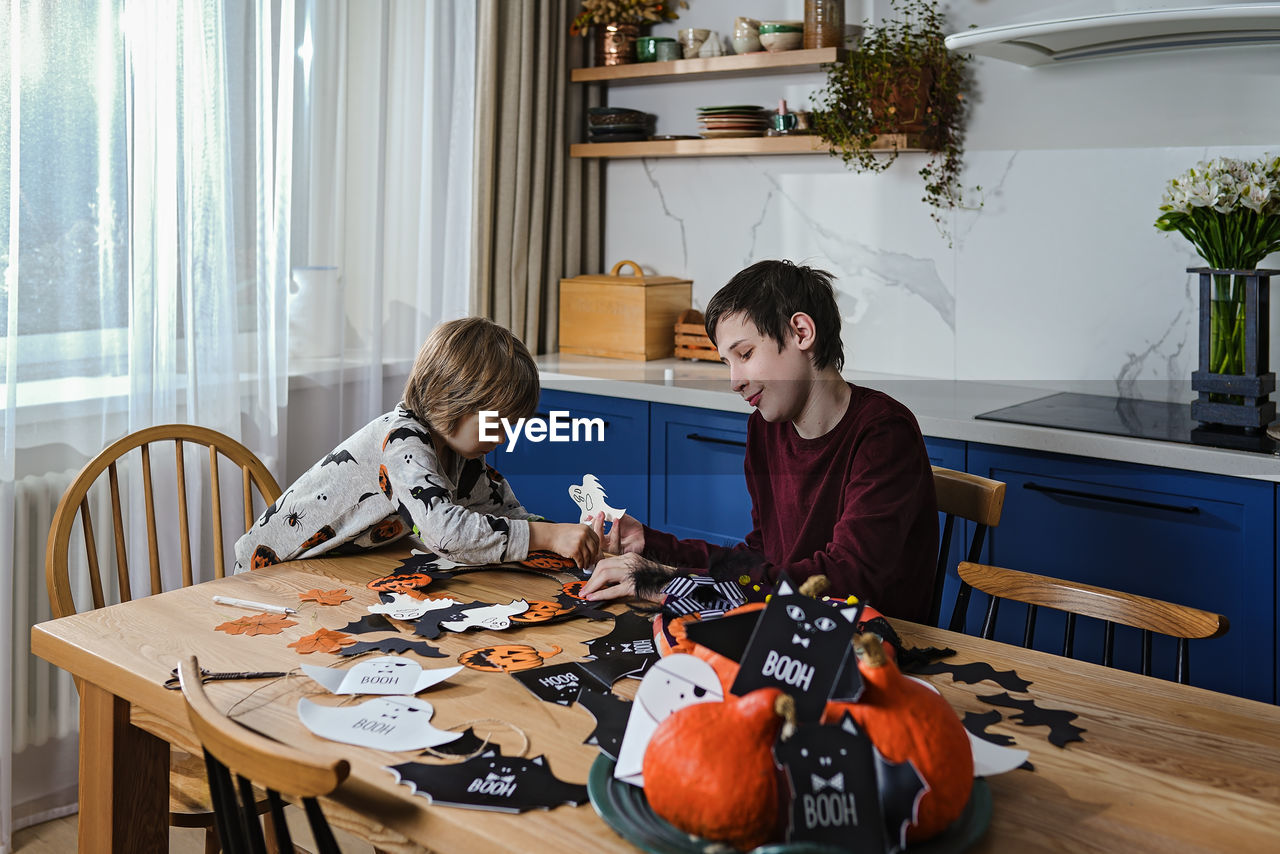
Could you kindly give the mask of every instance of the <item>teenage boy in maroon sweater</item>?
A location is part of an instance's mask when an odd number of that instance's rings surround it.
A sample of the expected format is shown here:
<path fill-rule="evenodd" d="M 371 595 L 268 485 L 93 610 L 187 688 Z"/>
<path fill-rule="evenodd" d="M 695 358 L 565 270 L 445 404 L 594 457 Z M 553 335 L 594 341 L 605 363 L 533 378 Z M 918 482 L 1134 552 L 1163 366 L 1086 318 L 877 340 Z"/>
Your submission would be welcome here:
<path fill-rule="evenodd" d="M 783 569 L 796 583 L 816 573 L 828 576 L 834 596 L 856 595 L 889 616 L 927 621 L 938 543 L 937 509 L 931 468 L 918 424 L 910 411 L 886 394 L 847 383 L 840 374 L 844 358 L 831 274 L 770 259 L 741 271 L 710 300 L 705 328 L 729 369 L 732 388 L 756 409 L 748 423 L 745 475 L 752 502 L 753 527 L 743 543 L 729 549 L 656 531 L 626 515 L 604 536 L 602 518 L 594 522 L 604 550 L 620 555 L 600 561 L 582 592 L 593 601 L 634 597 L 661 600 L 660 589 L 676 568 L 701 570 L 721 579 L 739 579 L 752 599 L 769 590 Z"/>

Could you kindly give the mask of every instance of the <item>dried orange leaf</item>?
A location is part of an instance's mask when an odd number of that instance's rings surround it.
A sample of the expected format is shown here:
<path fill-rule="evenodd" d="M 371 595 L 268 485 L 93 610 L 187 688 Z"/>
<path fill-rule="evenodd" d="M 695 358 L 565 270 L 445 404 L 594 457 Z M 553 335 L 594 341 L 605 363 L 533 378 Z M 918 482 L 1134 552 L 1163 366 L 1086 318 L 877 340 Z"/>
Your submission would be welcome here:
<path fill-rule="evenodd" d="M 284 628 L 297 625 L 296 621 L 290 619 L 284 615 L 263 613 L 244 617 L 215 626 L 215 630 L 235 635 L 242 634 L 249 636 L 254 636 L 262 634 L 280 634 Z"/>
<path fill-rule="evenodd" d="M 321 605 L 337 606 L 353 598 L 344 587 L 332 590 L 311 589 L 299 595 L 300 601 L 314 601 Z"/>
<path fill-rule="evenodd" d="M 300 654 L 308 654 L 316 652 L 337 653 L 344 647 L 351 645 L 357 642 L 355 638 L 343 633 L 325 628 L 321 628 L 311 634 L 303 637 L 293 643 L 287 645 L 291 648 L 296 648 Z"/>

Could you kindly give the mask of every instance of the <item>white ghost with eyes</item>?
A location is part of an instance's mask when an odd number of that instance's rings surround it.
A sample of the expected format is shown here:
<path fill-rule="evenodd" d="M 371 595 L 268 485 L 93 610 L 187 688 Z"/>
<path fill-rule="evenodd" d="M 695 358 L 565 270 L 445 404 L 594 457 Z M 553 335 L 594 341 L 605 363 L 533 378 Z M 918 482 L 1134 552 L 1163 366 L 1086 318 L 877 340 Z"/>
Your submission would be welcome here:
<path fill-rule="evenodd" d="M 637 692 L 619 750 L 614 776 L 619 780 L 643 787 L 643 758 L 650 739 L 660 723 L 677 710 L 699 703 L 723 701 L 724 697 L 720 682 L 713 667 L 704 660 L 688 654 L 673 654 L 658 660 L 643 678 Z"/>
<path fill-rule="evenodd" d="M 465 611 L 457 620 L 439 623 L 441 627 L 454 632 L 460 632 L 472 628 L 486 628 L 496 630 L 504 630 L 511 626 L 510 616 L 525 612 L 528 608 L 527 600 L 513 600 L 507 604 L 497 604 Z"/>
<path fill-rule="evenodd" d="M 415 694 L 446 679 L 462 670 L 461 666 L 425 670 L 415 661 L 394 656 L 384 656 L 364 661 L 345 671 L 329 667 L 301 664 L 302 671 L 335 694 L 362 694 L 407 695 Z"/>
<path fill-rule="evenodd" d="M 368 606 L 370 613 L 381 614 L 399 620 L 416 620 L 431 610 L 447 608 L 455 605 L 462 604 L 460 600 L 444 597 L 432 599 L 418 599 L 406 594 L 397 592 L 391 594 L 391 601 Z"/>
<path fill-rule="evenodd" d="M 580 509 L 580 522 L 585 523 L 589 522 L 590 517 L 596 513 L 603 512 L 606 520 L 610 522 L 616 522 L 626 513 L 625 509 L 614 509 L 607 504 L 606 496 L 603 486 L 593 474 L 584 474 L 582 484 L 570 486 L 568 490 L 570 497 Z"/>
<path fill-rule="evenodd" d="M 303 698 L 299 700 L 297 708 L 299 719 L 313 734 L 326 739 L 359 746 L 391 751 L 420 750 L 451 742 L 462 734 L 436 729 L 429 723 L 434 710 L 430 703 L 413 697 L 379 697 L 356 705 L 342 706 L 325 706 Z"/>

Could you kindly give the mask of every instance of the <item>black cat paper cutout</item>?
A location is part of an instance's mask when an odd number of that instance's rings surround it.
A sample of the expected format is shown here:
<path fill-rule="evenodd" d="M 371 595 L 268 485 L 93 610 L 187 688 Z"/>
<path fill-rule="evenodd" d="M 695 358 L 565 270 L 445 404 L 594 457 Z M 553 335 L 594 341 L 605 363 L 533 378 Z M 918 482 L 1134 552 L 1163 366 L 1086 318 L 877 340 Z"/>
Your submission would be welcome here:
<path fill-rule="evenodd" d="M 431 748 L 422 755 L 431 755 L 444 754 L 452 756 L 466 756 L 482 749 L 488 743 L 476 735 L 472 727 L 468 727 L 457 739 Z"/>
<path fill-rule="evenodd" d="M 763 687 L 776 687 L 795 697 L 797 718 L 801 721 L 817 721 L 820 717 L 842 670 L 853 655 L 851 642 L 862 608 L 861 604 L 833 608 L 827 604 L 795 591 L 789 578 L 783 573 L 773 595 L 764 609 L 741 661 L 739 671 L 730 690 L 740 696 Z M 856 667 L 847 667 L 849 684 L 862 684 Z"/>
<path fill-rule="evenodd" d="M 660 658 L 653 636 L 651 620 L 629 611 L 616 616 L 614 626 L 610 633 L 586 643 L 591 659 L 581 663 L 583 668 L 608 685 L 625 676 L 640 676 Z"/>
<path fill-rule="evenodd" d="M 963 726 L 974 736 L 999 746 L 1010 746 L 1016 744 L 1013 738 L 1005 734 L 986 732 L 987 727 L 999 722 L 1003 719 L 1001 713 L 995 710 L 984 713 L 966 712 L 962 721 Z"/>
<path fill-rule="evenodd" d="M 981 696 L 977 698 L 992 705 L 1020 709 L 1009 718 L 1019 725 L 1028 727 L 1039 726 L 1049 726 L 1048 740 L 1057 747 L 1064 748 L 1067 743 L 1074 741 L 1084 741 L 1080 735 L 1087 730 L 1070 723 L 1079 716 L 1069 711 L 1057 709 L 1047 709 L 1037 706 L 1034 700 L 1023 700 L 1012 698 L 1007 692 L 994 695 Z"/>
<path fill-rule="evenodd" d="M 347 625 L 338 630 L 345 633 L 354 634 L 388 631 L 398 631 L 395 627 L 385 616 L 378 614 L 370 614 L 347 624 Z"/>
<path fill-rule="evenodd" d="M 596 690 L 608 690 L 609 685 L 582 668 L 586 662 L 568 662 L 529 670 L 514 672 L 510 674 L 542 701 L 568 706 L 577 702 L 580 692 L 586 685 Z"/>
<path fill-rule="evenodd" d="M 579 805 L 588 799 L 586 786 L 567 783 L 553 775 L 543 755 L 528 759 L 504 756 L 496 747 L 461 763 L 438 765 L 411 762 L 389 767 L 401 783 L 410 785 L 415 793 L 429 797 L 433 804 L 516 813 L 536 808 L 550 808 L 564 804 Z"/>
<path fill-rule="evenodd" d="M 579 694 L 577 702 L 591 713 L 597 724 L 584 743 L 596 745 L 600 751 L 610 758 L 616 760 L 632 705 L 632 701 L 622 699 L 607 689 L 596 689 L 585 685 Z"/>
<path fill-rule="evenodd" d="M 450 657 L 438 648 L 422 641 L 412 641 L 400 636 L 380 640 L 361 642 L 342 648 L 338 653 L 343 656 L 352 656 L 367 652 L 376 651 L 397 654 L 408 652 L 413 652 L 421 656 L 429 658 L 446 658 Z"/>
<path fill-rule="evenodd" d="M 997 671 L 987 662 L 974 662 L 962 664 L 947 662 L 936 661 L 913 668 L 912 673 L 929 674 L 950 673 L 954 682 L 968 684 L 973 684 L 985 680 L 990 681 L 1011 692 L 1025 693 L 1032 683 L 1018 676 L 1015 670 Z"/>

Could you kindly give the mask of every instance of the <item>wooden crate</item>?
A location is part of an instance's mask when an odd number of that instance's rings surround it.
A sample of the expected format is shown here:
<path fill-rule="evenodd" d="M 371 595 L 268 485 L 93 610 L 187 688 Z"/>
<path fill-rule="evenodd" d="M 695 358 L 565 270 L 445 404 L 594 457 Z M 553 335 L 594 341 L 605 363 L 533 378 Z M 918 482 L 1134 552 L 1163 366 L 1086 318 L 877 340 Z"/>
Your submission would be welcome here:
<path fill-rule="evenodd" d="M 661 276 L 644 276 L 638 264 L 632 261 L 621 261 L 606 275 L 582 275 L 560 281 L 559 335 L 561 353 L 639 360 L 649 360 L 672 356 L 674 349 L 672 329 L 679 315 L 691 305 L 692 280 Z M 633 269 L 632 275 L 621 275 L 620 271 L 628 265 Z"/>
<path fill-rule="evenodd" d="M 679 358 L 719 362 L 721 357 L 706 333 L 701 312 L 693 309 L 689 309 L 681 314 L 674 326 L 675 356 Z"/>

